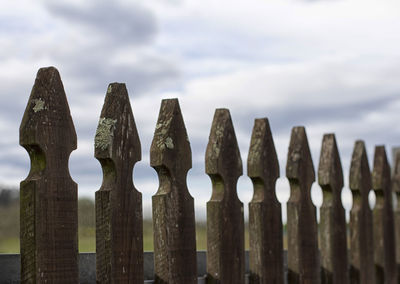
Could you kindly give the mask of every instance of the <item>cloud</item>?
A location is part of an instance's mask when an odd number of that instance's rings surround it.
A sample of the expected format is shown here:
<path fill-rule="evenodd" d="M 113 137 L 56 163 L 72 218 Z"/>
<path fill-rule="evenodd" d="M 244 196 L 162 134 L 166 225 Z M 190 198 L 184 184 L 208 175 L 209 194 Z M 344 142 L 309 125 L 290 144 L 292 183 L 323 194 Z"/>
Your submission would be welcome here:
<path fill-rule="evenodd" d="M 74 25 L 81 30 L 85 31 L 85 35 L 89 37 L 92 35 L 97 36 L 102 35 L 108 41 L 118 44 L 145 44 L 150 42 L 154 37 L 156 33 L 156 21 L 152 13 L 137 3 L 128 4 L 114 1 L 113 2 L 105 1 L 87 1 L 83 4 L 75 5 L 68 2 L 62 2 L 47 1 L 45 4 L 49 11 L 56 17 L 65 21 L 70 25 Z"/>

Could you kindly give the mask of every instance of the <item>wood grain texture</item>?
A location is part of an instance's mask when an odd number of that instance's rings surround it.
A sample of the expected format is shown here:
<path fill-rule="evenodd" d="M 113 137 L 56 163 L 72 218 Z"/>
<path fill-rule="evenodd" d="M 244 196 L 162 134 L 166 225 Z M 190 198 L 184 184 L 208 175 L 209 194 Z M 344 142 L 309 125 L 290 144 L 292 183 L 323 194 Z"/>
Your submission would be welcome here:
<path fill-rule="evenodd" d="M 305 129 L 304 127 L 294 127 L 292 131 L 288 155 L 286 170 L 286 174 L 289 181 L 291 190 L 290 197 L 287 204 L 287 221 L 288 253 L 288 283 L 320 283 L 320 264 L 318 246 L 318 232 L 316 214 L 316 209 L 311 200 L 311 187 L 315 179 L 315 174 L 312 160 Z"/>
<path fill-rule="evenodd" d="M 350 213 L 350 283 L 371 284 L 375 283 L 374 255 L 373 246 L 372 212 L 369 205 L 368 196 L 372 186 L 371 177 L 364 141 L 356 141 L 354 148 L 350 169 L 349 183 L 353 198 L 353 204 Z"/>
<path fill-rule="evenodd" d="M 132 175 L 134 164 L 141 159 L 141 147 L 127 91 L 125 84 L 117 83 L 112 83 L 108 87 L 95 138 L 95 156 L 101 164 L 103 172 L 103 182 L 101 188 L 95 193 L 96 203 L 96 279 L 97 283 L 143 283 L 143 233 L 142 200 L 141 193 L 137 191 L 133 184 Z"/>
<path fill-rule="evenodd" d="M 236 188 L 238 178 L 242 175 L 242 163 L 238 146 L 229 110 L 225 109 L 217 109 L 214 116 L 206 152 L 205 162 L 206 173 L 210 176 L 213 186 L 211 199 L 207 203 L 207 283 L 212 283 L 235 284 L 244 283 L 244 270 L 245 266 L 244 249 L 244 225 L 243 204 L 238 198 Z"/>
<path fill-rule="evenodd" d="M 195 226 L 194 201 L 187 188 L 186 181 L 187 173 L 192 165 L 190 145 L 179 104 L 177 99 L 168 99 L 162 101 L 161 107 L 150 152 L 150 164 L 157 171 L 159 179 L 159 189 L 152 199 L 153 205 L 154 244 L 155 278 L 155 283 L 189 283 L 197 284 L 197 271 Z"/>
<path fill-rule="evenodd" d="M 20 144 L 28 151 L 31 161 L 31 168 L 28 176 L 20 185 L 20 211 L 21 273 L 21 283 L 78 283 L 78 231 L 77 198 L 77 186 L 70 176 L 68 168 L 69 155 L 77 146 L 77 139 L 63 85 L 58 71 L 53 67 L 39 69 L 20 127 Z"/>
<path fill-rule="evenodd" d="M 376 202 L 373 211 L 373 228 L 374 250 L 374 256 L 376 276 L 377 283 L 381 283 L 392 284 L 397 283 L 396 252 L 395 239 L 394 220 L 392 196 L 391 185 L 391 178 L 390 167 L 387 158 L 385 148 L 384 146 L 375 146 L 374 166 L 372 176 L 372 184 L 376 197 Z"/>
<path fill-rule="evenodd" d="M 400 148 L 393 148 L 393 167 L 391 184 L 392 188 L 392 192 L 394 192 L 396 197 L 396 206 L 394 209 L 395 234 L 396 253 L 397 273 L 398 283 L 400 283 Z"/>
<path fill-rule="evenodd" d="M 277 199 L 275 192 L 275 187 L 276 181 L 279 177 L 279 164 L 269 124 L 268 119 L 256 119 L 253 130 L 247 163 L 247 172 L 252 181 L 254 189 L 253 197 L 249 205 L 249 239 L 250 243 L 249 260 L 250 273 L 249 280 L 250 284 L 284 283 L 283 262 L 283 239 L 282 226 L 281 205 Z"/>
<path fill-rule="evenodd" d="M 329 283 L 336 284 L 345 284 L 349 282 L 348 265 L 345 211 L 342 204 L 341 195 L 343 184 L 343 173 L 340 158 L 336 141 L 334 134 L 326 134 L 323 138 L 318 173 L 318 181 L 323 193 L 323 202 L 320 211 L 320 233 L 321 271 L 321 283 L 325 284 Z"/>

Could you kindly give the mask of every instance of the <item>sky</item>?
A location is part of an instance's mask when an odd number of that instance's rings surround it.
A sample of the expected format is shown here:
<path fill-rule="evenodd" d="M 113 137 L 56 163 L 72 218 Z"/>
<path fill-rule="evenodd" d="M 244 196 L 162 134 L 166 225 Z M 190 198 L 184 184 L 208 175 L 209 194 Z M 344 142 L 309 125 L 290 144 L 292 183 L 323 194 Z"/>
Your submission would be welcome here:
<path fill-rule="evenodd" d="M 100 164 L 94 157 L 94 137 L 108 84 L 112 82 L 126 83 L 142 147 L 142 160 L 136 164 L 134 171 L 134 184 L 143 195 L 144 216 L 151 216 L 151 197 L 158 189 L 157 173 L 149 166 L 149 150 L 157 120 L 161 99 L 178 97 L 192 148 L 193 166 L 189 172 L 187 182 L 190 193 L 195 198 L 196 216 L 204 220 L 206 203 L 211 197 L 211 182 L 204 169 L 204 156 L 215 108 L 229 108 L 232 117 L 244 166 L 243 175 L 238 182 L 238 196 L 244 204 L 246 217 L 253 192 L 251 181 L 246 174 L 247 155 L 254 119 L 265 117 L 269 119 L 280 164 L 280 177 L 277 182 L 277 196 L 282 205 L 283 219 L 286 219 L 286 203 L 289 196 L 289 185 L 284 173 L 291 130 L 293 126 L 305 126 L 316 171 L 318 166 L 322 138 L 325 133 L 335 133 L 343 165 L 345 185 L 342 194 L 342 200 L 348 214 L 352 200 L 348 184 L 348 174 L 354 142 L 359 138 L 365 141 L 371 168 L 375 146 L 384 144 L 390 160 L 392 147 L 400 145 L 400 125 L 397 121 L 400 109 L 400 18 L 398 1 L 386 0 L 283 0 L 213 1 L 209 0 L 85 1 L 43 1 L 16 0 L 0 2 L 0 132 L 0 184 L 17 187 L 29 172 L 29 155 L 19 144 L 19 127 L 37 71 L 40 67 L 55 66 L 61 74 L 78 137 L 78 149 L 72 153 L 69 161 L 71 177 L 78 183 L 79 196 L 92 198 L 101 185 L 102 175 Z M 312 188 L 312 199 L 318 208 L 322 202 L 321 190 L 316 181 Z"/>

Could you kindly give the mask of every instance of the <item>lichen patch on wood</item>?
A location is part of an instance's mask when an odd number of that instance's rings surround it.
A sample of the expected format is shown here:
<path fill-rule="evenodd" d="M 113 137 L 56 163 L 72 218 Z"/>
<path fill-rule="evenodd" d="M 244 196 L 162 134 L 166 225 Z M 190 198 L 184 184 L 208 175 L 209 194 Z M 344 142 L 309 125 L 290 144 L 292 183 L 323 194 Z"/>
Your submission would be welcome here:
<path fill-rule="evenodd" d="M 36 113 L 41 111 L 45 109 L 45 102 L 40 98 L 33 100 L 35 104 L 33 108 L 33 111 Z"/>
<path fill-rule="evenodd" d="M 112 143 L 114 135 L 114 131 L 117 120 L 115 119 L 108 118 L 102 117 L 104 118 L 100 118 L 97 130 L 96 129 L 95 140 L 95 148 L 100 148 L 98 149 L 104 150 L 108 149 Z"/>

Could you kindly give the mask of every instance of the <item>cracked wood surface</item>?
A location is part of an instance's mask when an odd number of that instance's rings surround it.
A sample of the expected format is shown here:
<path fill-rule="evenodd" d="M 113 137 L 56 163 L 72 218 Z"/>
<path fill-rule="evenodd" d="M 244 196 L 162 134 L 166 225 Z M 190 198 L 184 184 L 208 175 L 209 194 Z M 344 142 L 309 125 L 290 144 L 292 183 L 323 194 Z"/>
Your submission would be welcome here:
<path fill-rule="evenodd" d="M 341 195 L 343 184 L 343 173 L 340 158 L 336 141 L 334 134 L 326 134 L 323 138 L 318 173 L 318 181 L 323 193 L 323 202 L 320 208 L 320 231 L 319 235 L 320 239 L 321 265 L 321 283 L 344 284 L 348 283 L 348 276 L 347 245 L 345 211 L 342 204 Z"/>
<path fill-rule="evenodd" d="M 369 205 L 368 196 L 372 187 L 371 174 L 369 168 L 367 155 L 364 142 L 359 140 L 355 144 L 351 162 L 349 180 L 349 184 L 353 197 L 353 204 L 350 213 L 350 283 L 354 284 L 358 283 L 363 284 L 375 284 L 374 254 L 373 243 L 372 212 Z"/>
<path fill-rule="evenodd" d="M 311 187 L 315 179 L 315 174 L 312 160 L 305 129 L 304 127 L 294 127 L 292 131 L 289 148 L 286 170 L 286 174 L 289 181 L 291 190 L 289 199 L 287 203 L 287 221 L 288 253 L 288 283 L 320 283 L 320 264 L 318 246 L 318 232 L 316 214 L 316 209 L 311 199 Z"/>
<path fill-rule="evenodd" d="M 95 193 L 96 209 L 96 277 L 97 283 L 143 283 L 143 233 L 142 200 L 141 193 L 137 191 L 133 184 L 132 175 L 134 164 L 141 159 L 141 147 L 125 83 L 112 83 L 108 87 L 95 138 L 95 156 L 101 164 L 103 175 L 102 187 Z"/>
<path fill-rule="evenodd" d="M 77 186 L 70 176 L 68 168 L 69 155 L 77 146 L 77 139 L 63 85 L 58 71 L 53 67 L 39 69 L 20 127 L 20 144 L 28 151 L 31 162 L 31 168 L 28 176 L 20 185 L 20 221 L 21 265 L 21 283 L 78 283 L 78 226 L 77 203 Z"/>
<path fill-rule="evenodd" d="M 284 283 L 283 260 L 283 239 L 282 226 L 281 205 L 276 197 L 275 190 L 276 181 L 279 177 L 279 164 L 269 124 L 268 119 L 256 119 L 254 124 L 247 163 L 248 176 L 252 179 L 254 190 L 253 198 L 249 204 L 249 241 L 250 245 L 249 258 L 249 264 L 250 270 L 249 283 L 253 284 Z"/>
<path fill-rule="evenodd" d="M 242 163 L 234 129 L 229 110 L 225 109 L 217 109 L 214 116 L 206 152 L 205 162 L 206 173 L 210 176 L 212 183 L 212 195 L 207 204 L 207 283 L 238 284 L 244 283 L 244 271 L 245 267 L 244 248 L 244 225 L 243 204 L 238 198 L 236 188 L 238 178 L 242 175 Z"/>
<path fill-rule="evenodd" d="M 395 236 L 393 207 L 392 199 L 390 167 L 387 158 L 385 148 L 384 146 L 375 146 L 374 166 L 372 176 L 372 186 L 375 192 L 376 198 L 375 206 L 373 210 L 373 229 L 374 251 L 374 256 L 376 276 L 377 283 L 393 284 L 397 282 Z"/>
<path fill-rule="evenodd" d="M 187 188 L 186 181 L 187 173 L 192 166 L 191 151 L 190 145 L 179 104 L 177 99 L 167 99 L 162 101 L 161 107 L 150 151 L 150 164 L 157 172 L 159 180 L 159 187 L 157 192 L 153 197 L 154 256 L 155 266 L 155 283 L 165 284 L 197 283 L 197 270 L 195 228 L 194 201 Z"/>

